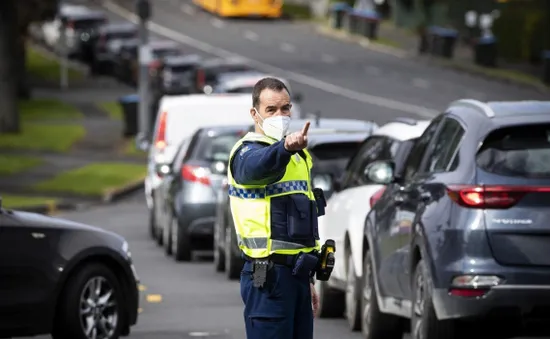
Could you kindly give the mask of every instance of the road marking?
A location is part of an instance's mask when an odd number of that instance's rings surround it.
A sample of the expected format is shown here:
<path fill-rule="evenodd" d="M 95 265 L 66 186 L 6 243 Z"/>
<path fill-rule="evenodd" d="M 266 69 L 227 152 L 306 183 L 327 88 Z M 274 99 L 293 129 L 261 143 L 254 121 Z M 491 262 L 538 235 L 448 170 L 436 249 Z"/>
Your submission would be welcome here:
<path fill-rule="evenodd" d="M 216 335 L 216 333 L 206 332 L 191 332 L 190 331 L 189 336 L 194 337 L 207 337 Z"/>
<path fill-rule="evenodd" d="M 211 25 L 217 28 L 221 28 L 225 27 L 225 23 L 221 20 L 217 18 L 214 18 L 210 20 Z"/>
<path fill-rule="evenodd" d="M 337 63 L 336 62 L 336 58 L 334 56 L 326 54 L 324 54 L 321 56 L 321 60 L 326 63 L 331 64 Z"/>
<path fill-rule="evenodd" d="M 283 43 L 280 45 L 280 49 L 284 51 L 289 53 L 293 53 L 295 50 L 295 46 L 292 45 L 288 43 Z"/>
<path fill-rule="evenodd" d="M 162 302 L 162 295 L 158 294 L 150 294 L 146 296 L 146 298 L 147 302 L 152 303 L 158 303 Z"/>
<path fill-rule="evenodd" d="M 249 40 L 254 41 L 258 41 L 259 37 L 257 33 L 248 30 L 244 32 L 244 37 Z"/>
<path fill-rule="evenodd" d="M 141 285 L 141 283 L 138 287 L 138 290 L 141 291 L 145 291 L 147 289 L 145 285 Z"/>
<path fill-rule="evenodd" d="M 420 78 L 414 78 L 412 81 L 412 85 L 416 87 L 426 89 L 430 88 L 430 82 L 424 79 Z"/>
<path fill-rule="evenodd" d="M 384 108 L 417 115 L 426 118 L 432 118 L 438 114 L 438 110 L 431 109 L 426 107 L 406 103 L 396 100 L 359 92 L 323 81 L 319 79 L 298 73 L 286 70 L 252 59 L 243 56 L 190 37 L 181 33 L 150 21 L 149 24 L 149 30 L 165 37 L 186 45 L 191 46 L 204 52 L 224 58 L 240 58 L 246 61 L 249 65 L 273 74 L 277 74 L 281 77 L 290 80 L 321 90 L 364 103 L 378 106 Z M 131 22 L 135 24 L 139 23 L 139 18 L 133 13 L 117 5 L 109 0 L 102 3 L 105 8 Z"/>
<path fill-rule="evenodd" d="M 196 11 L 195 10 L 191 5 L 187 4 L 182 4 L 180 8 L 182 12 L 183 12 L 188 15 L 194 15 Z M 108 3 L 106 3 L 106 5 L 111 5 Z"/>

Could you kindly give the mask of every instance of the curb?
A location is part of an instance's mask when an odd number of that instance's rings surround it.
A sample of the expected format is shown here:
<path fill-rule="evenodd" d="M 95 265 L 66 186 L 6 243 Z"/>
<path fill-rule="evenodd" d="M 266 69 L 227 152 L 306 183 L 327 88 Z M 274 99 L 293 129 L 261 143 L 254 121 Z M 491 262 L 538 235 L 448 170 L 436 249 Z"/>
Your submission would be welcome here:
<path fill-rule="evenodd" d="M 9 208 L 12 210 L 19 211 L 49 215 L 53 215 L 61 211 L 71 211 L 83 208 L 86 206 L 83 204 L 63 202 L 59 203 L 52 202 L 48 204 L 37 205 L 19 208 Z"/>
<path fill-rule="evenodd" d="M 124 186 L 110 190 L 104 193 L 101 199 L 103 203 L 109 203 L 114 202 L 120 200 L 137 191 L 144 188 L 144 179 L 142 178 Z"/>
<path fill-rule="evenodd" d="M 432 66 L 447 68 L 477 76 L 489 80 L 497 81 L 522 87 L 536 90 L 542 93 L 550 93 L 550 87 L 545 86 L 542 82 L 540 84 L 532 83 L 494 74 L 487 74 L 493 69 L 480 67 L 474 64 L 470 65 L 465 65 L 448 60 L 427 56 L 421 56 L 415 53 L 408 52 L 399 48 L 387 46 L 373 42 L 366 37 L 356 36 L 342 30 L 338 30 L 319 24 L 316 30 L 323 35 L 357 43 L 363 47 L 371 50 L 392 55 L 401 58 L 409 58 L 426 63 Z"/>

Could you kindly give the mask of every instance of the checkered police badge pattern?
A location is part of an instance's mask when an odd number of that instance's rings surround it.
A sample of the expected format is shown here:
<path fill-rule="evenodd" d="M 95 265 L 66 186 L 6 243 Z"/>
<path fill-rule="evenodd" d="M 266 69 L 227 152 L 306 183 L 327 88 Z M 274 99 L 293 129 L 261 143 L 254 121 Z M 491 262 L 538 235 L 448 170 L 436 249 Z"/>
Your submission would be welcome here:
<path fill-rule="evenodd" d="M 233 186 L 229 186 L 229 195 L 235 197 L 246 199 L 263 199 L 268 196 L 276 195 L 284 193 L 293 192 L 308 192 L 308 186 L 307 181 L 303 180 L 297 180 L 295 181 L 290 181 L 280 182 L 266 186 L 265 188 L 253 188 L 249 189 L 241 188 L 237 188 Z"/>

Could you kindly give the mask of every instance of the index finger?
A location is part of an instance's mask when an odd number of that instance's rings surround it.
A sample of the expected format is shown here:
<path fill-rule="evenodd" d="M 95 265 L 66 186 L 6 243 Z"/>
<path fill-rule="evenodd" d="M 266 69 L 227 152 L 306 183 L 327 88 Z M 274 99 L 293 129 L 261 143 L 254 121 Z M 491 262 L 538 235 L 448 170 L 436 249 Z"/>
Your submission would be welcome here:
<path fill-rule="evenodd" d="M 307 121 L 304 126 L 301 132 L 301 134 L 305 136 L 306 135 L 307 135 L 310 125 L 310 123 L 311 122 Z"/>

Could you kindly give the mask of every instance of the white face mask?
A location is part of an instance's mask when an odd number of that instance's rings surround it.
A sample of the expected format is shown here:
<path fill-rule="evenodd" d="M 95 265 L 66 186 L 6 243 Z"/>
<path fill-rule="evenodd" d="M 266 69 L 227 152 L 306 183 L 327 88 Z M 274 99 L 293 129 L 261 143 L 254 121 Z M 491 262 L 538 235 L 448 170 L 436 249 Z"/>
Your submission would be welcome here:
<path fill-rule="evenodd" d="M 276 116 L 270 117 L 263 119 L 255 107 L 254 109 L 262 121 L 262 125 L 258 124 L 260 128 L 265 134 L 267 136 L 277 140 L 281 140 L 287 133 L 289 128 L 290 121 L 290 117 L 286 116 Z"/>

